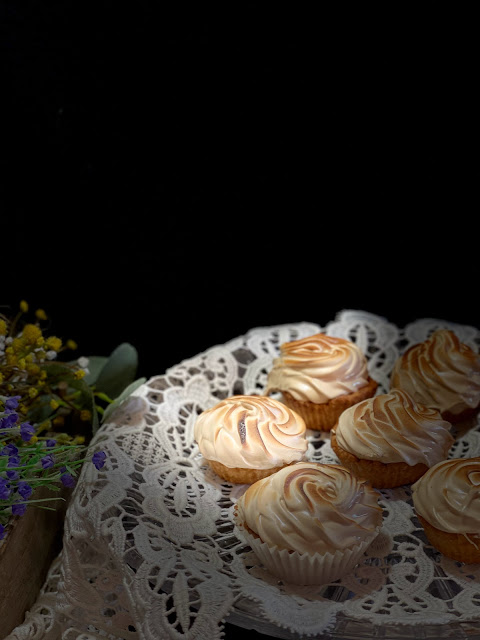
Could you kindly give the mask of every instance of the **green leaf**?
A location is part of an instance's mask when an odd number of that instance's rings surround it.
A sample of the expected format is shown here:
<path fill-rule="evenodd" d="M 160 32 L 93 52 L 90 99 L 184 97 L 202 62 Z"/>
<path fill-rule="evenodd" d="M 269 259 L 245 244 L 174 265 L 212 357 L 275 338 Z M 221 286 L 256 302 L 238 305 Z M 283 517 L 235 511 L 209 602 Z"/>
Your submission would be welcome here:
<path fill-rule="evenodd" d="M 43 363 L 42 367 L 47 373 L 47 378 L 49 382 L 53 384 L 57 383 L 62 380 L 69 381 L 74 377 L 75 370 L 72 366 L 67 363 L 54 362 Z"/>
<path fill-rule="evenodd" d="M 109 358 L 105 356 L 88 356 L 88 372 L 84 378 L 85 382 L 90 386 L 94 385 L 96 382 L 98 377 Z"/>
<path fill-rule="evenodd" d="M 48 394 L 42 394 L 35 399 L 35 403 L 29 408 L 28 413 L 28 418 L 32 423 L 36 424 L 40 424 L 46 420 L 54 413 L 54 409 L 50 405 L 49 403 L 52 396 Z"/>
<path fill-rule="evenodd" d="M 59 492 L 61 491 L 61 487 L 57 486 L 59 485 L 49 484 L 43 485 L 43 486 L 50 490 L 55 492 Z"/>
<path fill-rule="evenodd" d="M 143 377 L 136 380 L 126 387 L 123 391 L 111 404 L 107 406 L 102 417 L 101 422 L 105 422 L 112 412 L 122 404 L 137 388 L 146 382 L 146 378 Z"/>
<path fill-rule="evenodd" d="M 134 381 L 138 365 L 138 353 L 134 346 L 128 343 L 122 343 L 113 351 L 97 377 L 95 384 L 96 390 L 105 393 L 111 398 L 115 398 L 121 394 L 123 390 Z"/>

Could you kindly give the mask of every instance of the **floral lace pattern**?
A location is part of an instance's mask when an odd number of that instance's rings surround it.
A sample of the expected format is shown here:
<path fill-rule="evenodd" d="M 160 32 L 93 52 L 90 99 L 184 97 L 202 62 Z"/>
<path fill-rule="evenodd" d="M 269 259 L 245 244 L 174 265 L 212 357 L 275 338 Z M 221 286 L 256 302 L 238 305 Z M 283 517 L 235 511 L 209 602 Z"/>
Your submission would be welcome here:
<path fill-rule="evenodd" d="M 388 390 L 390 372 L 396 358 L 407 347 L 426 338 L 435 328 L 452 328 L 463 341 L 479 351 L 480 332 L 474 328 L 435 319 L 421 319 L 401 329 L 381 317 L 366 312 L 346 310 L 324 327 L 309 323 L 261 327 L 185 361 L 146 382 L 114 412 L 98 432 L 91 446 L 101 445 L 108 455 L 106 467 L 98 471 L 90 464 L 83 469 L 66 516 L 63 551 L 52 566 L 39 599 L 22 624 L 8 636 L 8 640 L 85 640 L 108 637 L 114 640 L 203 639 L 216 640 L 222 637 L 225 618 L 242 625 L 242 618 L 259 621 L 260 630 L 285 638 L 303 636 L 338 637 L 334 632 L 341 618 L 377 625 L 430 625 L 480 621 L 480 567 L 461 564 L 442 556 L 428 542 L 413 509 L 409 486 L 381 491 L 384 519 L 382 531 L 353 572 L 334 583 L 317 587 L 301 587 L 280 583 L 258 564 L 250 549 L 238 539 L 232 521 L 232 508 L 247 486 L 226 484 L 207 467 L 192 436 L 196 415 L 229 395 L 262 393 L 268 371 L 281 343 L 321 331 L 356 342 L 367 356 L 370 375 L 379 382 L 378 394 Z M 480 425 L 476 422 L 459 433 L 449 456 L 463 457 L 480 456 Z M 326 434 L 309 432 L 308 458 L 321 462 L 338 462 Z"/>

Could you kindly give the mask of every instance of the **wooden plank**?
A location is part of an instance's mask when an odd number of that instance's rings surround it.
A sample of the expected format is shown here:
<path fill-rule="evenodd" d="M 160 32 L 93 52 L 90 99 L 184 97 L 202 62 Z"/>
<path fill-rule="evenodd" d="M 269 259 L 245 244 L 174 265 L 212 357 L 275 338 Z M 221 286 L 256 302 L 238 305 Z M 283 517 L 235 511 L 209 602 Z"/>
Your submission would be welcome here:
<path fill-rule="evenodd" d="M 13 518 L 7 529 L 7 536 L 0 544 L 0 638 L 3 638 L 24 621 L 25 613 L 32 607 L 45 580 L 49 566 L 61 549 L 62 544 L 63 526 L 67 501 L 53 501 L 45 504 L 56 509 L 54 512 L 37 508 L 30 504 L 23 516 Z M 41 487 L 35 494 L 35 498 L 62 497 L 68 500 L 72 491 L 64 488 L 59 492 L 52 492 Z"/>

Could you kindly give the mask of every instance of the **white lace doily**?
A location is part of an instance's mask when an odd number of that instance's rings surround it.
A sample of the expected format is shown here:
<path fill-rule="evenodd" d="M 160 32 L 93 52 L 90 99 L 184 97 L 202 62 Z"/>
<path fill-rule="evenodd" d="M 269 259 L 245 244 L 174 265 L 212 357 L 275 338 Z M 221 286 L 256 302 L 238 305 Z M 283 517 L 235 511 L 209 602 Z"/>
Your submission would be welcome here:
<path fill-rule="evenodd" d="M 479 351 L 480 333 L 476 328 L 434 319 L 421 319 L 401 329 L 384 319 L 363 311 L 343 311 L 326 327 L 305 323 L 259 328 L 183 362 L 142 385 L 102 426 L 91 445 L 107 451 L 107 465 L 100 471 L 85 464 L 66 515 L 63 553 L 55 560 L 36 605 L 7 640 L 86 640 L 93 638 L 164 640 L 221 639 L 225 620 L 278 637 L 372 638 L 371 625 L 396 629 L 397 636 L 414 637 L 408 630 L 422 627 L 424 638 L 441 624 L 458 628 L 457 638 L 467 637 L 467 630 L 480 630 L 480 565 L 467 566 L 444 557 L 429 545 L 414 513 L 408 487 L 382 491 L 383 529 L 359 566 L 342 580 L 316 588 L 281 585 L 258 564 L 252 554 L 236 537 L 232 523 L 232 507 L 246 487 L 224 483 L 204 464 L 192 435 L 196 415 L 229 395 L 262 392 L 268 371 L 281 343 L 321 331 L 357 342 L 368 358 L 370 374 L 379 382 L 379 393 L 388 390 L 389 373 L 396 358 L 407 346 L 423 340 L 437 327 L 453 327 L 461 340 Z M 476 423 L 458 435 L 450 456 L 480 456 L 480 425 Z M 309 431 L 309 456 L 314 461 L 337 462 L 328 439 Z"/>

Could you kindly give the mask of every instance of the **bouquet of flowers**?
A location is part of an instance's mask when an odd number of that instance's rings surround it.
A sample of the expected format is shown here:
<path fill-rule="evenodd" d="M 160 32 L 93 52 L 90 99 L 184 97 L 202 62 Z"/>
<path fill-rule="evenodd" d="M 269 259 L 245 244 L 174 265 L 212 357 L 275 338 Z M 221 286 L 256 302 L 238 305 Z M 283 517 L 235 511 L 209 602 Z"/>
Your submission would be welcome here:
<path fill-rule="evenodd" d="M 22 516 L 30 504 L 37 508 L 55 510 L 49 504 L 52 500 L 65 498 L 37 497 L 36 489 L 44 487 L 53 492 L 60 492 L 63 487 L 73 488 L 80 470 L 85 461 L 100 469 L 105 465 L 106 452 L 89 450 L 89 441 L 98 428 L 100 422 L 138 386 L 144 382 L 145 378 L 134 380 L 138 362 L 136 348 L 126 343 L 121 344 L 109 357 L 82 357 L 68 361 L 60 361 L 58 355 L 78 347 L 71 339 L 65 343 L 56 336 L 45 336 L 41 323 L 47 319 L 45 310 L 36 309 L 34 321 L 27 322 L 28 304 L 22 300 L 18 313 L 12 319 L 0 313 L 0 541 L 6 536 L 8 523 L 14 516 Z"/>

